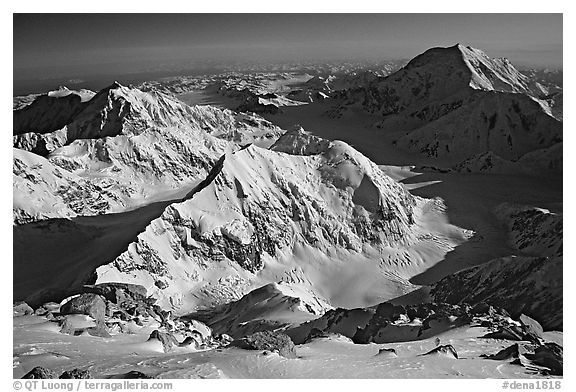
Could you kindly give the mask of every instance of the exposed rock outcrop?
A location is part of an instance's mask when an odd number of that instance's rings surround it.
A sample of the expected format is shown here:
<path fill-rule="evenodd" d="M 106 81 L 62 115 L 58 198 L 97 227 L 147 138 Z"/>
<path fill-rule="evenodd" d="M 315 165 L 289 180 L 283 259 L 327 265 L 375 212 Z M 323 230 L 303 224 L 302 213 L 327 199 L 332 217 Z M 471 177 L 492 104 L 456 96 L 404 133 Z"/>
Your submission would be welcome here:
<path fill-rule="evenodd" d="M 91 374 L 90 370 L 83 370 L 75 368 L 70 370 L 65 371 L 61 374 L 59 378 L 62 379 L 89 379 L 93 378 L 92 374 Z"/>
<path fill-rule="evenodd" d="M 437 347 L 422 355 L 429 356 L 437 356 L 449 358 L 453 358 L 458 359 L 458 355 L 455 349 L 452 345 L 442 345 Z"/>
<path fill-rule="evenodd" d="M 94 319 L 98 321 L 103 321 L 106 313 L 106 304 L 101 296 L 95 294 L 88 293 L 82 294 L 77 297 L 71 299 L 60 307 L 60 313 L 64 315 L 71 314 L 83 314 L 91 316 Z"/>
<path fill-rule="evenodd" d="M 261 332 L 258 332 L 248 336 L 238 341 L 233 342 L 233 344 L 237 344 L 239 347 L 252 350 L 267 350 L 279 353 L 278 354 L 287 358 L 295 358 L 296 354 L 294 348 L 294 344 L 288 335 L 282 333 L 269 331 L 265 331 Z"/>
<path fill-rule="evenodd" d="M 24 379 L 53 379 L 57 378 L 56 373 L 52 370 L 39 366 L 38 366 L 34 368 L 29 372 L 22 377 Z"/>

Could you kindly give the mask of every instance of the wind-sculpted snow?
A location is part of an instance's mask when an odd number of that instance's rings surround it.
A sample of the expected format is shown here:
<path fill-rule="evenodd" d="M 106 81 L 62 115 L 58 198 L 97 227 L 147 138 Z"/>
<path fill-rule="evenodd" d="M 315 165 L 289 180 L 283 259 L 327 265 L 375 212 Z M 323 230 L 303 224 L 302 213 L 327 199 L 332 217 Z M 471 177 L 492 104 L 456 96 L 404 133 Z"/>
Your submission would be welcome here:
<path fill-rule="evenodd" d="M 226 333 L 237 339 L 259 331 L 284 329 L 315 318 L 325 313 L 325 311 L 332 308 L 324 299 L 320 298 L 310 291 L 293 284 L 281 283 L 271 283 L 254 290 L 245 295 L 241 299 L 210 309 L 199 311 L 183 317 L 204 321 L 217 333 Z"/>

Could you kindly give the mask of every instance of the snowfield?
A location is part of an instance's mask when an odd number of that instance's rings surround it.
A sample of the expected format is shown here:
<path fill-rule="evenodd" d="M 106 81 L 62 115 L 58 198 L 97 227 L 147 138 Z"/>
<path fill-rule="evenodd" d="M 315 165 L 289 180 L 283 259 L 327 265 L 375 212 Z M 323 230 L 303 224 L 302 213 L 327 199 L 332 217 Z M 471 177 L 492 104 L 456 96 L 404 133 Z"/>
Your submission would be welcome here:
<path fill-rule="evenodd" d="M 14 377 L 18 378 L 36 366 L 43 366 L 61 371 L 73 368 L 90 368 L 96 378 L 104 378 L 134 370 L 162 378 L 455 378 L 527 378 L 540 377 L 534 373 L 526 373 L 524 367 L 504 361 L 496 361 L 479 357 L 485 353 L 495 353 L 508 346 L 507 342 L 495 339 L 479 339 L 487 331 L 480 327 L 455 329 L 438 336 L 443 344 L 453 344 L 460 358 L 421 355 L 436 347 L 433 338 L 413 342 L 357 345 L 345 337 L 334 335 L 305 344 L 296 346 L 297 359 L 287 359 L 275 353 L 265 354 L 261 351 L 250 351 L 234 348 L 164 354 L 160 347 L 146 343 L 146 334 L 119 335 L 109 339 L 86 336 L 73 337 L 62 335 L 44 328 L 45 321 L 36 316 L 15 318 L 14 357 Z M 397 355 L 378 354 L 381 348 L 393 348 Z M 557 334 L 553 338 L 562 341 L 562 334 Z"/>

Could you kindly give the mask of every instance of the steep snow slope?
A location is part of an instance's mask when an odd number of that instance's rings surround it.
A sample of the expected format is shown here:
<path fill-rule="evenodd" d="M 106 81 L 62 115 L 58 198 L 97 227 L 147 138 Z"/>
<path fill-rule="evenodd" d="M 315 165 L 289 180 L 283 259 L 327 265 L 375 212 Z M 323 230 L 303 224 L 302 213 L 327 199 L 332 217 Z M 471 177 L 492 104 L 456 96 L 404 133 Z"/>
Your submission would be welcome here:
<path fill-rule="evenodd" d="M 99 266 L 111 261 L 127 247 L 147 226 L 151 220 L 157 218 L 172 201 L 168 200 L 149 204 L 131 211 L 90 216 L 78 216 L 66 219 L 45 219 L 30 223 L 15 225 L 13 229 L 13 250 L 14 264 L 13 273 L 14 277 L 13 292 L 15 300 L 23 300 L 35 307 L 49 301 L 59 301 L 73 294 L 77 294 L 84 284 L 93 280 L 93 272 Z"/>
<path fill-rule="evenodd" d="M 166 307 L 173 307 L 181 312 L 193 310 L 197 306 L 206 306 L 237 299 L 252 287 L 289 278 L 293 282 L 303 282 L 319 296 L 332 302 L 363 304 L 367 302 L 377 302 L 377 298 L 394 296 L 412 286 L 406 280 L 441 258 L 449 250 L 466 239 L 470 234 L 444 222 L 442 202 L 415 198 L 361 154 L 343 142 L 332 142 L 320 155 L 298 156 L 265 150 L 252 146 L 222 157 L 212 170 L 207 179 L 188 195 L 188 200 L 172 205 L 157 219 L 113 262 L 97 269 L 98 282 L 116 281 L 139 282 Z"/>
<path fill-rule="evenodd" d="M 254 332 L 269 329 L 273 330 L 294 326 L 322 315 L 325 311 L 332 308 L 325 300 L 316 296 L 310 289 L 294 283 L 271 283 L 254 290 L 245 295 L 241 299 L 210 309 L 197 312 L 184 317 L 207 322 L 215 333 L 225 333 L 237 338 L 241 338 Z"/>
<path fill-rule="evenodd" d="M 62 168 L 42 157 L 29 152 L 13 148 L 13 206 L 14 222 L 21 223 L 56 217 L 70 217 L 78 215 L 93 215 L 117 211 L 124 207 L 123 202 L 116 194 Z"/>
<path fill-rule="evenodd" d="M 185 108 L 176 101 L 157 93 L 145 93 L 137 89 L 131 89 L 116 83 L 102 90 L 91 99 L 87 107 L 67 128 L 67 143 L 77 139 L 96 138 L 107 136 L 138 134 L 144 130 L 157 127 L 166 127 L 182 125 L 186 122 L 185 115 Z"/>

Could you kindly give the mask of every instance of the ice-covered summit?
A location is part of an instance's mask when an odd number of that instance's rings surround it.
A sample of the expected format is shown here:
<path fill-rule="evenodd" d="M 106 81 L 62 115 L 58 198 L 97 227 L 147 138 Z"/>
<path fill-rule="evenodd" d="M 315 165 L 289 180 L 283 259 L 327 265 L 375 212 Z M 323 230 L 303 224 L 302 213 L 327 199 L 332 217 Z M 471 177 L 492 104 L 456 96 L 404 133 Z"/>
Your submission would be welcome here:
<path fill-rule="evenodd" d="M 409 62 L 403 70 L 421 75 L 442 77 L 446 85 L 454 82 L 454 87 L 463 87 L 467 86 L 482 90 L 524 93 L 534 95 L 542 94 L 537 85 L 526 76 L 521 73 L 505 58 L 491 58 L 481 50 L 460 44 L 444 48 L 440 47 L 429 49 Z"/>

